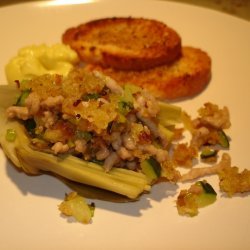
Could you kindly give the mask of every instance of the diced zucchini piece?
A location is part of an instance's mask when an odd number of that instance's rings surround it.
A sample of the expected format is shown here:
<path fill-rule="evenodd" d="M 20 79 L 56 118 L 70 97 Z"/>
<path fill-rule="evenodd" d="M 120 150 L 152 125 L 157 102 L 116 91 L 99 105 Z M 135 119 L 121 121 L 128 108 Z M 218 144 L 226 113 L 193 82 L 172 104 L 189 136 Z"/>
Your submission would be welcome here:
<path fill-rule="evenodd" d="M 161 167 L 159 162 L 157 161 L 152 157 L 150 157 L 150 158 L 141 162 L 141 167 L 142 171 L 148 178 L 151 182 L 152 182 L 158 179 L 161 175 Z"/>
<path fill-rule="evenodd" d="M 194 184 L 187 190 L 181 190 L 176 202 L 177 206 L 178 212 L 181 215 L 185 215 L 194 216 L 198 214 L 198 209 L 209 205 L 215 202 L 216 200 L 217 195 L 212 186 L 204 180 L 205 181 L 199 181 Z"/>
<path fill-rule="evenodd" d="M 219 144 L 224 148 L 229 148 L 230 145 L 229 140 L 227 136 L 223 130 L 219 130 L 218 133 Z"/>
<path fill-rule="evenodd" d="M 199 208 L 207 206 L 215 202 L 216 200 L 216 195 L 204 193 L 200 195 L 197 198 L 198 207 L 201 207 Z"/>
<path fill-rule="evenodd" d="M 206 194 L 210 194 L 217 195 L 214 189 L 213 188 L 208 182 L 204 181 L 200 181 L 196 184 L 199 185 L 201 185 L 203 189 Z"/>
<path fill-rule="evenodd" d="M 79 195 L 75 192 L 72 192 L 67 195 L 66 196 L 63 202 L 59 205 L 59 209 L 64 215 L 68 216 L 72 216 L 79 222 L 86 224 L 90 223 L 92 216 L 93 218 L 94 212 L 94 206 L 88 205 L 84 197 L 83 197 Z"/>
<path fill-rule="evenodd" d="M 201 159 L 206 159 L 211 157 L 215 157 L 217 155 L 218 151 L 210 148 L 206 148 L 202 150 L 201 155 L 200 154 Z"/>
<path fill-rule="evenodd" d="M 197 199 L 198 207 L 204 207 L 213 203 L 216 201 L 216 197 L 217 195 L 215 191 L 211 185 L 205 181 L 200 181 L 196 183 L 196 185 L 201 186 L 203 190 L 203 192 L 197 196 Z"/>

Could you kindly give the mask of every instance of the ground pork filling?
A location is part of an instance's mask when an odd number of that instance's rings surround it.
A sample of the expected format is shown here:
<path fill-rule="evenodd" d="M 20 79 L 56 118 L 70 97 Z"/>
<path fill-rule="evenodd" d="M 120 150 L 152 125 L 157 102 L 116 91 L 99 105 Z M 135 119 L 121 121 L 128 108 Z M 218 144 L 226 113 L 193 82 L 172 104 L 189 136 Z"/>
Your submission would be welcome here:
<path fill-rule="evenodd" d="M 88 73 L 81 69 L 74 69 L 66 78 L 46 75 L 34 79 L 20 87 L 21 91 L 30 90 L 29 94 L 21 105 L 10 106 L 7 110 L 7 116 L 10 118 L 18 118 L 28 123 L 32 120 L 35 125 L 29 132 L 32 137 L 37 140 L 32 140 L 37 148 L 49 150 L 54 154 L 70 153 L 89 161 L 94 161 L 103 165 L 107 172 L 114 166 L 136 170 L 141 161 L 151 156 L 155 157 L 159 163 L 166 161 L 168 157 L 168 152 L 161 146 L 154 146 L 153 142 L 158 141 L 166 147 L 167 143 L 167 139 L 158 131 L 158 122 L 156 118 L 159 108 L 158 104 L 153 96 L 138 87 L 134 88 L 130 86 L 126 88 L 122 88 L 113 80 L 105 76 L 98 72 Z"/>
<path fill-rule="evenodd" d="M 229 149 L 229 142 L 224 130 L 231 126 L 229 112 L 226 106 L 221 109 L 217 105 L 210 103 L 205 103 L 203 107 L 198 110 L 198 117 L 192 119 L 183 111 L 182 118 L 183 127 L 175 130 L 171 142 L 162 129 L 158 116 L 161 108 L 155 98 L 146 91 L 138 87 L 127 84 L 121 87 L 112 79 L 97 72 L 90 73 L 76 67 L 67 77 L 55 75 L 46 75 L 35 78 L 31 81 L 20 84 L 21 95 L 16 104 L 10 107 L 6 111 L 8 118 L 22 120 L 31 138 L 31 142 L 36 149 L 48 152 L 56 155 L 68 153 L 85 160 L 94 162 L 103 166 L 106 173 L 114 167 L 125 168 L 136 171 L 142 171 L 142 161 L 153 158 L 160 166 L 166 180 L 176 182 L 184 182 L 215 174 L 219 175 L 219 185 L 221 190 L 231 195 L 240 192 L 246 192 L 250 190 L 250 170 L 245 170 L 240 174 L 238 167 L 231 167 L 231 159 L 229 154 L 223 153 L 219 163 L 217 154 L 212 154 L 212 158 L 206 159 L 202 162 L 213 164 L 205 167 L 195 167 L 194 162 L 199 162 L 204 147 L 208 153 L 218 152 L 218 146 L 225 149 Z M 191 140 L 187 143 L 180 142 L 185 129 L 190 132 Z M 183 167 L 190 170 L 181 175 L 176 167 Z M 227 142 L 221 141 L 221 134 Z M 164 176 L 160 175 L 159 179 Z"/>

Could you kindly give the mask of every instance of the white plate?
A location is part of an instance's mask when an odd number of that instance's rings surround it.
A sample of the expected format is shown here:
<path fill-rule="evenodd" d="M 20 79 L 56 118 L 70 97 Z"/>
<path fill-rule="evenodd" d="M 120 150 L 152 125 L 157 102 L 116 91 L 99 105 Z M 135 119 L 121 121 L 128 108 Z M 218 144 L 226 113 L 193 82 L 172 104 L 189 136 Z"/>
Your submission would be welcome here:
<path fill-rule="evenodd" d="M 67 220 L 60 216 L 57 206 L 69 190 L 58 181 L 47 176 L 31 177 L 17 171 L 13 166 L 7 163 L 1 151 L 0 160 L 0 182 L 1 198 L 0 221 L 0 249 L 33 249 L 150 249 L 250 249 L 250 221 L 249 217 L 250 199 L 249 195 L 243 196 L 239 195 L 231 199 L 223 196 L 218 192 L 218 200 L 215 204 L 201 210 L 198 216 L 194 218 L 180 217 L 175 207 L 176 189 L 173 185 L 163 184 L 153 188 L 151 194 L 143 197 L 140 202 L 128 204 L 114 204 L 106 202 L 96 201 L 96 210 L 92 225 L 84 225 Z M 67 28 L 92 19 L 109 16 L 142 16 L 157 19 L 163 21 L 178 31 L 183 40 L 183 44 L 201 48 L 208 52 L 212 58 L 213 64 L 213 75 L 210 85 L 203 93 L 191 100 L 178 103 L 192 114 L 206 101 L 211 101 L 223 106 L 227 104 L 231 113 L 232 128 L 228 131 L 232 139 L 230 152 L 233 163 L 241 168 L 250 168 L 249 162 L 250 122 L 250 65 L 249 61 L 250 51 L 250 23 L 215 11 L 182 4 L 160 1 L 136 1 L 97 1 L 80 5 L 52 6 L 41 2 L 16 5 L 0 8 L 1 37 L 0 56 L 0 81 L 2 85 L 6 82 L 3 69 L 6 63 L 17 51 L 21 47 L 32 44 L 51 43 L 60 42 L 62 34 Z M 210 176 L 209 180 L 218 191 L 218 179 Z"/>

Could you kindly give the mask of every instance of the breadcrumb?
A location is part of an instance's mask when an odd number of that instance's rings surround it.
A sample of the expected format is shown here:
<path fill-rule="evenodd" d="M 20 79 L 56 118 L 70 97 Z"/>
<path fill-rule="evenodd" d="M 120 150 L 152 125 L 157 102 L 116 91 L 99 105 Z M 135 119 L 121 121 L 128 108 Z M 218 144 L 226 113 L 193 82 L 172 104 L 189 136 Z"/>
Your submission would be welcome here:
<path fill-rule="evenodd" d="M 239 172 L 239 168 L 235 166 L 231 167 L 232 166 L 227 166 L 219 171 L 218 174 L 220 180 L 219 184 L 221 191 L 222 191 L 226 192 L 230 197 L 236 193 L 250 192 L 250 170 L 245 169 L 241 172 Z"/>
<path fill-rule="evenodd" d="M 174 149 L 173 156 L 173 161 L 178 165 L 184 167 L 191 168 L 193 165 L 193 159 L 197 157 L 198 156 L 198 152 L 197 148 L 191 145 L 192 146 L 188 146 L 188 144 L 184 143 L 179 143 L 181 144 L 177 144 L 176 148 Z"/>

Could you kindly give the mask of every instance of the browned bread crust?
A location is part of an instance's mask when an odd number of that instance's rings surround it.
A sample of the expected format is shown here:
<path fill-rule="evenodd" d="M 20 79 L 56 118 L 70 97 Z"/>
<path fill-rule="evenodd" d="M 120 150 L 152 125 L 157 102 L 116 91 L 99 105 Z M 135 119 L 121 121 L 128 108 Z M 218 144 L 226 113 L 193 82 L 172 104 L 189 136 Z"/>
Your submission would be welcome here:
<path fill-rule="evenodd" d="M 124 17 L 116 18 L 114 17 L 95 20 L 82 24 L 77 27 L 70 28 L 66 30 L 62 37 L 63 43 L 70 45 L 78 54 L 81 60 L 88 63 L 93 63 L 102 65 L 104 67 L 112 67 L 117 69 L 130 70 L 142 70 L 169 63 L 178 58 L 181 52 L 181 38 L 175 31 L 163 23 L 155 20 L 140 18 Z"/>
<path fill-rule="evenodd" d="M 211 60 L 207 53 L 197 48 L 187 47 L 182 47 L 182 56 L 170 65 L 165 65 L 142 71 L 127 71 L 117 70 L 110 68 L 104 68 L 97 65 L 88 65 L 85 67 L 89 70 L 98 70 L 111 77 L 121 84 L 131 83 L 147 89 L 158 98 L 167 100 L 171 100 L 188 97 L 191 97 L 201 92 L 208 84 L 211 76 Z"/>

